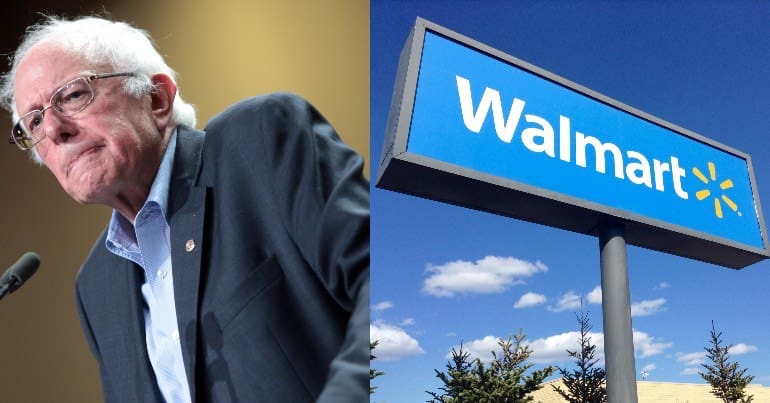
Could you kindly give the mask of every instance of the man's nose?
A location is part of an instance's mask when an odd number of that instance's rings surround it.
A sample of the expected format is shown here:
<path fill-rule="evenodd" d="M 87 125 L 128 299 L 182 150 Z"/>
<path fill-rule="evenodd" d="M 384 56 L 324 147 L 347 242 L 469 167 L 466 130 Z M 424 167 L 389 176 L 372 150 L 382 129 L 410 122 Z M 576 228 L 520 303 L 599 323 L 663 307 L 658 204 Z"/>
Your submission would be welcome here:
<path fill-rule="evenodd" d="M 70 119 L 62 116 L 53 108 L 50 108 L 44 112 L 42 125 L 40 129 L 43 130 L 44 137 L 57 144 L 69 141 L 75 134 L 75 128 Z"/>

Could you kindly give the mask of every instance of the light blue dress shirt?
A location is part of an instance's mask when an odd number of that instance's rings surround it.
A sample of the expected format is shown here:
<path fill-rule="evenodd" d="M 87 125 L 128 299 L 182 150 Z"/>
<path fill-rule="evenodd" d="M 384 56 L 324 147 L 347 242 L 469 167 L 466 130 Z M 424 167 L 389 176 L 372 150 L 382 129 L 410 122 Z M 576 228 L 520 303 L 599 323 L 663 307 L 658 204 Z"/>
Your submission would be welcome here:
<path fill-rule="evenodd" d="M 168 195 L 176 145 L 176 131 L 174 131 L 163 157 L 146 202 L 139 211 L 133 224 L 116 211 L 113 211 L 106 240 L 106 248 L 114 254 L 132 261 L 143 268 L 145 281 L 141 288 L 145 304 L 144 311 L 147 351 L 160 390 L 166 402 L 180 403 L 191 402 L 190 392 L 185 373 L 176 314 L 173 285 L 173 274 L 170 250 L 170 228 L 167 221 Z"/>

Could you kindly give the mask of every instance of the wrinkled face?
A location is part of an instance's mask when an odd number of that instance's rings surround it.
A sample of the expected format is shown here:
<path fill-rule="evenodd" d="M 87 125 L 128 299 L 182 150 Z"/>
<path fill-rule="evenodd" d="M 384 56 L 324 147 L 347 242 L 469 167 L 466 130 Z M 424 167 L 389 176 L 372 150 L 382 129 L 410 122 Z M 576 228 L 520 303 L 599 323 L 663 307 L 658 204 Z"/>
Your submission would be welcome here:
<path fill-rule="evenodd" d="M 36 147 L 38 154 L 66 192 L 79 203 L 96 203 L 114 206 L 115 200 L 144 187 L 148 192 L 164 146 L 162 133 L 153 117 L 149 95 L 137 98 L 127 94 L 123 88 L 123 77 L 101 79 L 90 82 L 95 94 L 93 102 L 84 110 L 72 116 L 62 117 L 53 109 L 46 110 L 41 128 L 46 136 Z M 18 112 L 21 116 L 31 110 L 47 107 L 52 94 L 65 83 L 86 73 L 104 73 L 113 72 L 111 67 L 97 67 L 87 65 L 83 59 L 63 52 L 51 43 L 43 42 L 30 49 L 18 67 L 14 83 L 14 93 Z"/>

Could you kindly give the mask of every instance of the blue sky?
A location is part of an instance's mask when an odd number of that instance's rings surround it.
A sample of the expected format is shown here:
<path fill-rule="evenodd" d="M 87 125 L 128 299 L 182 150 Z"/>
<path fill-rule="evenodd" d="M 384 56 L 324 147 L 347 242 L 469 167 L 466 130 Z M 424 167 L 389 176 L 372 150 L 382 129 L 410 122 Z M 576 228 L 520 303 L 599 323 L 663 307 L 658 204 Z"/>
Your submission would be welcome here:
<path fill-rule="evenodd" d="M 399 54 L 417 15 L 617 100 L 751 155 L 764 216 L 770 196 L 770 1 L 682 2 L 512 1 L 376 1 L 371 1 L 371 91 L 372 179 L 376 174 Z M 497 339 L 524 330 L 536 364 L 570 365 L 563 349 L 574 348 L 577 326 L 575 317 L 581 298 L 594 326 L 594 343 L 602 346 L 602 325 L 598 239 L 587 236 L 378 189 L 372 187 L 372 298 L 372 336 L 382 342 L 372 366 L 387 373 L 372 382 L 378 387 L 372 402 L 423 402 L 440 385 L 432 369 L 444 369 L 450 349 L 463 342 L 464 348 L 484 358 Z M 637 373 L 648 372 L 647 380 L 702 383 L 697 373 L 712 321 L 734 347 L 734 356 L 761 384 L 770 385 L 770 297 L 770 261 L 763 261 L 739 271 L 631 246 L 627 247 Z"/>

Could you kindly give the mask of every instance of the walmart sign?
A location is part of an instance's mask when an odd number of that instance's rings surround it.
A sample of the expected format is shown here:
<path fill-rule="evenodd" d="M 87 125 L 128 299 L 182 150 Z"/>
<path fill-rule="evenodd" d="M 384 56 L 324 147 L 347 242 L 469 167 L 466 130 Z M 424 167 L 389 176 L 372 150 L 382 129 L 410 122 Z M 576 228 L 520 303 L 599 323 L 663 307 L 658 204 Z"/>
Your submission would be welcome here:
<path fill-rule="evenodd" d="M 603 220 L 624 220 L 627 242 L 738 269 L 767 257 L 766 235 L 749 156 L 637 110 L 429 22 L 419 19 L 402 53 L 377 186 L 592 235 Z"/>

